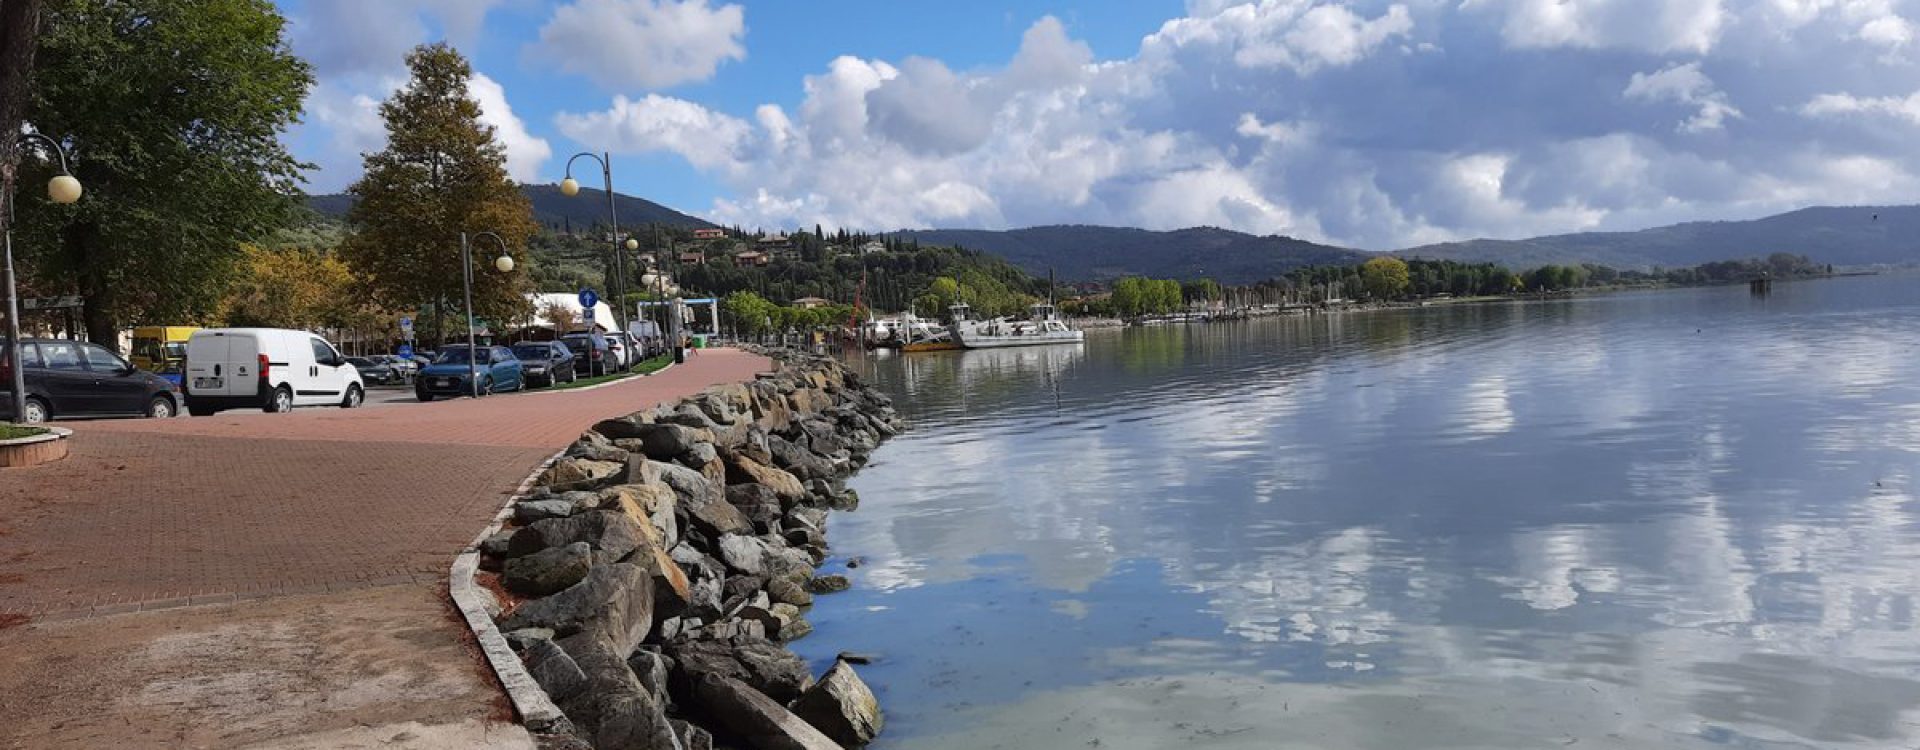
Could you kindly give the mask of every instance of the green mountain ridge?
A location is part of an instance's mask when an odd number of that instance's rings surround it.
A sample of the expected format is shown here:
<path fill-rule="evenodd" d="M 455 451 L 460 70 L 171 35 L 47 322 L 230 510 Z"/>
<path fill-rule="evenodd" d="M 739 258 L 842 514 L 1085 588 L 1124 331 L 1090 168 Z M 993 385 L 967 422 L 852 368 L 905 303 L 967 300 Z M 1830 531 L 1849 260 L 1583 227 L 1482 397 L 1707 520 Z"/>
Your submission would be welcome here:
<path fill-rule="evenodd" d="M 536 221 L 551 229 L 571 228 L 582 230 L 598 225 L 604 226 L 608 222 L 606 192 L 582 186 L 577 196 L 563 196 L 556 185 L 544 184 L 522 184 L 521 189 L 531 202 Z M 622 227 L 632 227 L 653 224 L 689 229 L 710 228 L 719 226 L 708 221 L 641 198 L 620 193 L 615 191 L 615 205 Z M 310 195 L 306 201 L 307 207 L 328 219 L 343 220 L 353 204 L 352 196 L 345 194 Z"/>

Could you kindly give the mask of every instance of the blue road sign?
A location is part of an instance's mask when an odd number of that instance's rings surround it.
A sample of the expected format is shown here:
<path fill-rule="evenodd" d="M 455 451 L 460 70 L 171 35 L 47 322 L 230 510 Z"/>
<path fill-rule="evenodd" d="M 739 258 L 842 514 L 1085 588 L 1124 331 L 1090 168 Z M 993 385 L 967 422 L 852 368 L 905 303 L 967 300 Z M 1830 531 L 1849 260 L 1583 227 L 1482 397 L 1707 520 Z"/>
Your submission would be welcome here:
<path fill-rule="evenodd" d="M 579 292 L 578 300 L 583 309 L 591 311 L 596 306 L 599 299 L 596 293 L 591 289 L 584 289 Z"/>
<path fill-rule="evenodd" d="M 409 344 L 403 343 L 396 348 L 396 355 L 405 358 L 411 358 L 413 355 L 413 347 Z"/>

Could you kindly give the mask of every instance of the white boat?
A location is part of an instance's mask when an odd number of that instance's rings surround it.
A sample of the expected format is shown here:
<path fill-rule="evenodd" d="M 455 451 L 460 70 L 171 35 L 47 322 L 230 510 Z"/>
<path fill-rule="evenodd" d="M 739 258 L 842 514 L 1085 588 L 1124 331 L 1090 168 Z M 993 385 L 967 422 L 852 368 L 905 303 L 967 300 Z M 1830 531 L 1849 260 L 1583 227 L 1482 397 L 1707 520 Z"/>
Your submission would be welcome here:
<path fill-rule="evenodd" d="M 1005 318 L 977 321 L 968 318 L 966 305 L 962 303 L 949 308 L 954 314 L 950 330 L 961 346 L 971 349 L 1081 343 L 1084 337 L 1084 332 L 1070 328 L 1056 313 L 1053 305 L 1044 303 L 1031 305 L 1029 317 L 1023 320 L 1012 320 Z"/>

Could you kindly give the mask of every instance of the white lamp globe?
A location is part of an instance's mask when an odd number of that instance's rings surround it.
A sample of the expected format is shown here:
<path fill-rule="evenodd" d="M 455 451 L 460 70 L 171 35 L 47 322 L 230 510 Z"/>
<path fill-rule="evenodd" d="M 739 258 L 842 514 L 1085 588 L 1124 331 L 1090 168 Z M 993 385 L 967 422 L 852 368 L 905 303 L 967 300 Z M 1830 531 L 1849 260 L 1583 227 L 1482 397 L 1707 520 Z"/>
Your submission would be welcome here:
<path fill-rule="evenodd" d="M 513 271 L 515 267 L 515 261 L 510 255 L 502 255 L 497 258 L 494 263 L 497 270 L 502 273 L 509 273 Z"/>
<path fill-rule="evenodd" d="M 625 242 L 625 247 L 629 250 L 637 250 L 639 246 L 637 239 L 629 238 Z"/>
<path fill-rule="evenodd" d="M 577 195 L 580 188 L 579 183 L 573 178 L 567 177 L 561 181 L 559 187 L 562 194 L 569 197 Z"/>
<path fill-rule="evenodd" d="M 48 184 L 48 193 L 49 199 L 58 204 L 71 204 L 77 202 L 84 192 L 81 184 L 73 175 L 63 174 L 52 178 Z"/>

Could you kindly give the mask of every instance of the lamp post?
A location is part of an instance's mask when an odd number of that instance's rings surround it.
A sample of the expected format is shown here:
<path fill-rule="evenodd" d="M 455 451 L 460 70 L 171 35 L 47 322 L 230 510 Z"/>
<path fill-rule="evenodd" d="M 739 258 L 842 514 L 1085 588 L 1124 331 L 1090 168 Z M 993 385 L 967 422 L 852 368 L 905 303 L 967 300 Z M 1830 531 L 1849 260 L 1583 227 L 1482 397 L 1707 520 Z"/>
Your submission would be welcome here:
<path fill-rule="evenodd" d="M 470 395 L 477 398 L 480 394 L 477 378 L 476 358 L 478 354 L 475 336 L 472 297 L 472 261 L 468 234 L 463 231 L 460 235 L 467 330 L 469 383 Z M 501 273 L 510 273 L 515 265 L 504 240 L 498 235 L 489 231 L 482 231 L 473 236 L 491 238 L 500 245 L 501 254 L 494 262 L 495 269 Z"/>
<path fill-rule="evenodd" d="M 6 222 L 4 260 L 7 291 L 7 325 L 11 404 L 13 419 L 18 422 L 28 422 L 26 411 L 26 396 L 19 315 L 18 285 L 14 268 L 11 240 L 13 225 L 16 221 L 12 190 L 6 194 Z M 83 192 L 82 185 L 70 172 L 65 151 L 56 140 L 38 132 L 27 132 L 20 135 L 23 142 L 39 142 L 55 153 L 61 172 L 48 182 L 48 199 L 57 204 L 71 204 L 78 201 Z"/>
<path fill-rule="evenodd" d="M 569 158 L 565 168 L 564 178 L 559 185 L 562 194 L 569 197 L 577 195 L 579 191 L 579 183 L 571 176 L 571 165 L 579 158 L 586 157 L 597 161 L 602 168 L 604 189 L 607 195 L 610 219 L 612 226 L 614 287 L 611 291 L 616 301 L 613 306 L 616 316 L 615 321 L 620 333 L 626 331 L 627 323 L 624 307 L 625 267 L 614 196 L 611 182 L 610 155 L 605 153 L 598 155 L 582 151 Z M 637 241 L 629 239 L 626 245 L 627 249 L 637 248 Z"/>

